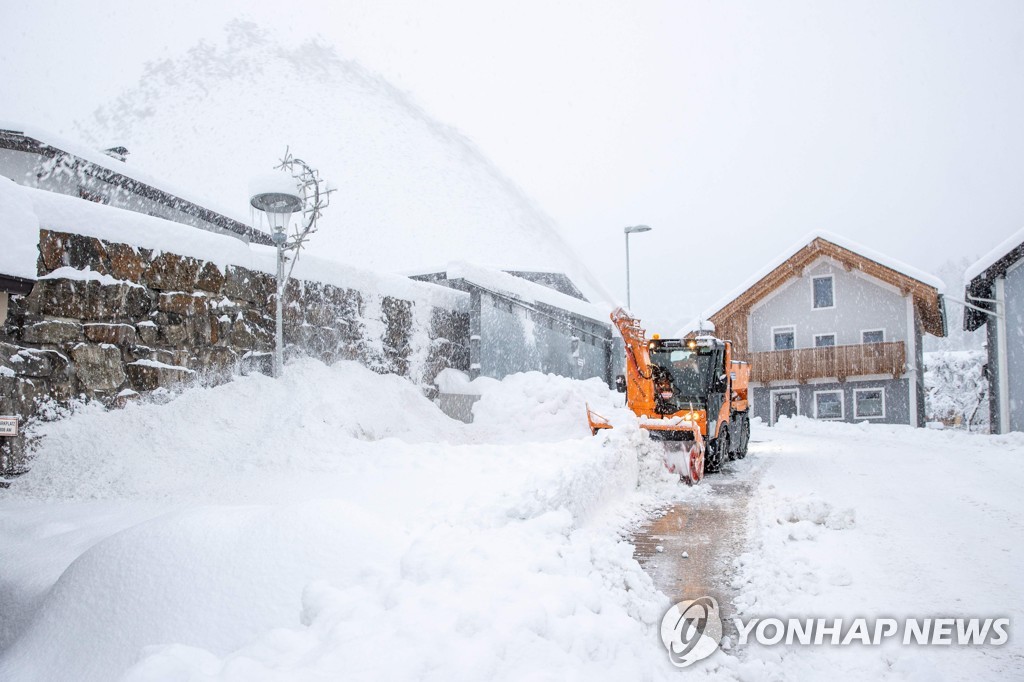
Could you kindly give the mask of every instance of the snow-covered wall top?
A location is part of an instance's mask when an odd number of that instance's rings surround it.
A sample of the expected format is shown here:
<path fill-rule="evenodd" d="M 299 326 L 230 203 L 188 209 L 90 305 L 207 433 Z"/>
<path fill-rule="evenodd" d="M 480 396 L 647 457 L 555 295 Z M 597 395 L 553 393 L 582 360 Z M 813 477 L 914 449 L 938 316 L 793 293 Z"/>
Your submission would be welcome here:
<path fill-rule="evenodd" d="M 3 237 L 3 246 L 0 250 L 0 275 L 4 275 L 32 279 L 36 279 L 40 222 L 35 212 L 31 197 L 9 179 L 0 176 L 0 227 Z"/>
<path fill-rule="evenodd" d="M 236 265 L 267 273 L 276 273 L 276 255 L 273 248 L 246 244 L 240 240 L 172 222 L 63 195 L 20 186 L 6 178 L 0 178 L 0 222 L 3 226 L 5 245 L 0 251 L 0 274 L 31 278 L 37 275 L 39 229 L 51 229 L 203 259 L 221 266 Z M 468 295 L 442 286 L 414 281 L 403 276 L 374 272 L 303 253 L 292 274 L 297 278 L 367 291 L 452 309 L 464 309 L 468 304 Z M 309 251 L 317 252 L 317 234 L 310 242 Z"/>
<path fill-rule="evenodd" d="M 426 267 L 455 260 L 475 262 L 500 269 L 563 272 L 594 302 L 612 299 L 562 239 L 552 221 L 462 135 L 430 118 L 409 97 L 354 61 L 340 58 L 331 47 L 313 41 L 294 46 L 277 43 L 250 23 L 231 23 L 222 44 L 200 44 L 181 57 L 150 64 L 138 84 L 79 125 L 81 134 L 97 147 L 127 146 L 131 162 L 176 185 L 197 190 L 228 206 L 248 206 L 248 178 L 273 166 L 287 148 L 319 170 L 338 189 L 324 218 L 315 249 L 331 259 L 378 270 L 423 272 Z"/>

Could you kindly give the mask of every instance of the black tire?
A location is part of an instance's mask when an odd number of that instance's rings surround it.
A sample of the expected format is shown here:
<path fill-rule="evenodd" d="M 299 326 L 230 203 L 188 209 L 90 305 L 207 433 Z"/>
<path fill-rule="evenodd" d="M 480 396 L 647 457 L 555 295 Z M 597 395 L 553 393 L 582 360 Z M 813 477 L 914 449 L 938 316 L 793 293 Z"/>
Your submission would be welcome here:
<path fill-rule="evenodd" d="M 717 473 L 728 459 L 729 455 L 729 435 L 728 428 L 723 425 L 719 430 L 718 437 L 709 441 L 708 447 L 705 457 L 705 473 Z"/>
<path fill-rule="evenodd" d="M 737 459 L 743 459 L 747 456 L 750 437 L 750 425 L 749 418 L 745 416 L 742 419 L 742 424 L 740 428 L 740 433 L 735 454 Z"/>

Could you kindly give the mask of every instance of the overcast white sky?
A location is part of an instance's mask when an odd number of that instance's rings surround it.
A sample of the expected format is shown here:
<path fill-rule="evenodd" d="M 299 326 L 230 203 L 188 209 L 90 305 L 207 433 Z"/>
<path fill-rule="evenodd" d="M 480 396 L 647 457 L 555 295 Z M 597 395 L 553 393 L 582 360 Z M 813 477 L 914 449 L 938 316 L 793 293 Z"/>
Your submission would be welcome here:
<path fill-rule="evenodd" d="M 227 20 L 240 17 L 279 27 L 283 37 L 299 40 L 315 33 L 408 92 L 434 117 L 459 129 L 544 208 L 608 289 L 625 298 L 622 226 L 647 222 L 655 231 L 632 237 L 634 309 L 662 332 L 718 297 L 811 229 L 830 230 L 926 270 L 960 254 L 977 257 L 1024 224 L 1024 1 L 802 2 L 392 2 L 353 0 L 339 3 L 178 1 L 169 3 L 0 0 L 0 119 L 27 121 L 60 133 L 139 79 L 144 61 L 181 53 L 201 38 L 216 39 Z"/>

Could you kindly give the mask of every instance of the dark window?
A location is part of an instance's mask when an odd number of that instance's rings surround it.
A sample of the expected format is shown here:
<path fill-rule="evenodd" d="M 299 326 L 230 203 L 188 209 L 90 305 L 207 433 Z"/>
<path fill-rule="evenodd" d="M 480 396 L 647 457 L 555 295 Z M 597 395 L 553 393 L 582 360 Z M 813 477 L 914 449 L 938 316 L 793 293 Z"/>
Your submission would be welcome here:
<path fill-rule="evenodd" d="M 843 413 L 842 394 L 837 391 L 819 393 L 815 394 L 816 418 L 821 419 L 843 419 Z"/>
<path fill-rule="evenodd" d="M 815 335 L 815 347 L 834 347 L 836 344 L 835 334 L 825 334 L 823 335 Z"/>
<path fill-rule="evenodd" d="M 884 417 L 884 402 L 882 389 L 864 389 L 855 391 L 855 418 L 861 418 Z"/>
<path fill-rule="evenodd" d="M 723 371 L 723 358 L 721 353 L 712 348 L 700 347 L 693 349 L 665 347 L 651 349 L 650 356 L 654 371 L 653 378 L 656 390 L 671 394 L 671 398 L 662 398 L 673 401 L 673 412 L 683 408 L 689 403 L 700 405 L 705 399 L 709 390 L 713 389 L 713 379 Z"/>
<path fill-rule="evenodd" d="M 870 331 L 866 331 L 862 332 L 862 343 L 867 344 L 880 343 L 884 342 L 884 330 L 874 330 Z"/>
<path fill-rule="evenodd" d="M 774 350 L 789 350 L 795 348 L 795 331 L 790 327 L 789 329 L 781 329 L 773 332 L 773 346 Z"/>
<path fill-rule="evenodd" d="M 813 308 L 830 308 L 834 306 L 833 278 L 830 276 L 826 277 L 821 277 L 813 278 L 813 295 L 814 299 L 813 304 Z"/>

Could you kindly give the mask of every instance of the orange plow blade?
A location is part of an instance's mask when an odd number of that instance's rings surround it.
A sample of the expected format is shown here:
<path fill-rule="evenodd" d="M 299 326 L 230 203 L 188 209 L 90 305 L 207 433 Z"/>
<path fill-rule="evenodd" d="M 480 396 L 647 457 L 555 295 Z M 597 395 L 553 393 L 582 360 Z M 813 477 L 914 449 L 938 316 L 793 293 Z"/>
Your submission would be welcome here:
<path fill-rule="evenodd" d="M 610 429 L 614 427 L 609 423 L 608 419 L 591 410 L 587 404 L 587 418 L 593 436 L 597 434 L 601 429 Z"/>

